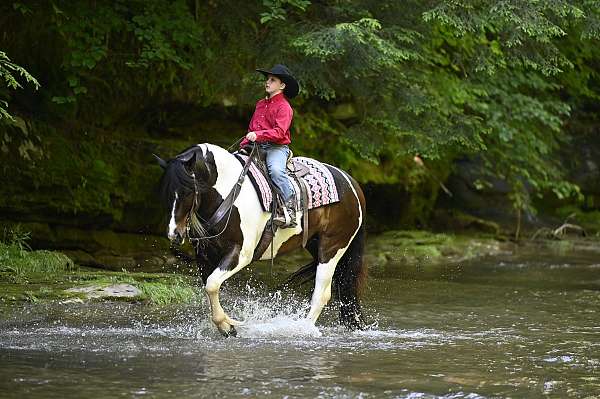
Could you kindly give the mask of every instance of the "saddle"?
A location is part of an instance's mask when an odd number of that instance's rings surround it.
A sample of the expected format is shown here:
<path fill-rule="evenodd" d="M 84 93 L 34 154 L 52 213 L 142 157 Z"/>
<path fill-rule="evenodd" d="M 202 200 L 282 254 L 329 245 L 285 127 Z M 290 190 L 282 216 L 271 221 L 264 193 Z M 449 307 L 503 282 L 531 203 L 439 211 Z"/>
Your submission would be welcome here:
<path fill-rule="evenodd" d="M 273 218 L 280 212 L 282 212 L 284 205 L 283 196 L 279 189 L 274 184 L 270 178 L 266 162 L 266 152 L 259 148 L 258 156 L 255 160 L 255 164 L 259 170 L 266 178 L 273 194 L 273 199 L 271 202 L 271 217 L 264 229 L 258 244 L 254 251 L 253 260 L 259 259 L 271 243 L 278 226 L 273 223 Z M 296 212 L 301 212 L 302 216 L 302 220 L 301 225 L 303 233 L 303 239 L 302 244 L 304 248 L 308 240 L 308 194 L 310 189 L 302 178 L 310 172 L 309 168 L 302 164 L 293 162 L 293 153 L 290 149 L 286 164 L 286 168 L 289 177 L 293 178 L 295 185 L 300 191 L 295 190 Z"/>
<path fill-rule="evenodd" d="M 305 157 L 293 157 L 290 152 L 286 168 L 296 195 L 297 211 L 302 212 L 303 247 L 308 242 L 308 210 L 340 201 L 336 183 L 330 167 L 316 160 Z M 272 222 L 274 216 L 280 207 L 284 206 L 281 194 L 271 181 L 266 167 L 265 154 L 257 151 L 260 147 L 256 147 L 253 152 L 246 152 L 242 150 L 234 154 L 238 160 L 248 171 L 247 175 L 251 181 L 258 196 L 262 209 L 266 212 L 270 212 L 272 216 L 263 233 L 260 241 L 255 250 L 253 259 L 255 260 L 261 257 L 271 241 L 277 228 Z M 248 154 L 252 155 L 253 161 L 248 164 L 249 158 Z"/>

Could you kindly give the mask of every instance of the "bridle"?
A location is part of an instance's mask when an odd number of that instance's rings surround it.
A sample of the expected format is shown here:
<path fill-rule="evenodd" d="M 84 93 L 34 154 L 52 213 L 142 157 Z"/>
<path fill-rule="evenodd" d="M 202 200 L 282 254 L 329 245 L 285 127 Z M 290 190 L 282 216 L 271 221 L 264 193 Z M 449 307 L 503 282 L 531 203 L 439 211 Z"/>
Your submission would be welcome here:
<path fill-rule="evenodd" d="M 191 209 L 186 218 L 186 235 L 195 248 L 203 241 L 219 237 L 227 229 L 233 208 L 233 205 L 239 194 L 244 180 L 253 161 L 256 157 L 258 153 L 258 145 L 253 145 L 249 156 L 240 174 L 236 183 L 232 188 L 229 193 L 205 224 L 204 229 L 207 232 L 211 230 L 226 217 L 225 223 L 222 229 L 217 234 L 199 237 L 192 237 L 190 234 L 192 218 L 196 215 L 200 203 L 199 198 L 200 191 L 198 182 L 194 173 L 191 174 L 194 185 L 194 196 Z"/>

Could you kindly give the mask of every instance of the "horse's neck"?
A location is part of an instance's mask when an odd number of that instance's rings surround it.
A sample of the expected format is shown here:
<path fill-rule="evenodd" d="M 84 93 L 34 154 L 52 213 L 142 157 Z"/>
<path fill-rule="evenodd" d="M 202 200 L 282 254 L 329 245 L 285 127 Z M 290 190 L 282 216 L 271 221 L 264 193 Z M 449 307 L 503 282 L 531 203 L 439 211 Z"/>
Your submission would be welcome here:
<path fill-rule="evenodd" d="M 242 166 L 233 155 L 226 150 L 213 144 L 206 144 L 208 150 L 212 152 L 214 157 L 218 176 L 214 187 L 224 199 L 227 196 L 237 181 L 242 170 Z"/>

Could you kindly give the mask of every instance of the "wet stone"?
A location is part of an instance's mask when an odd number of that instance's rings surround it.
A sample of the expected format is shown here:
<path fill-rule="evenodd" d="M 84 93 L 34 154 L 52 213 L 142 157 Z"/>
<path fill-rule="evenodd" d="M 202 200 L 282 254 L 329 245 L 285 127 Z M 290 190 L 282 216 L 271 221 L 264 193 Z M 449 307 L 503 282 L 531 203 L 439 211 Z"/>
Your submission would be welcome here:
<path fill-rule="evenodd" d="M 84 293 L 87 298 L 95 299 L 100 298 L 130 298 L 138 296 L 142 294 L 142 291 L 130 284 L 115 284 L 108 286 L 99 286 L 77 287 L 66 290 L 67 292 L 80 293 Z"/>

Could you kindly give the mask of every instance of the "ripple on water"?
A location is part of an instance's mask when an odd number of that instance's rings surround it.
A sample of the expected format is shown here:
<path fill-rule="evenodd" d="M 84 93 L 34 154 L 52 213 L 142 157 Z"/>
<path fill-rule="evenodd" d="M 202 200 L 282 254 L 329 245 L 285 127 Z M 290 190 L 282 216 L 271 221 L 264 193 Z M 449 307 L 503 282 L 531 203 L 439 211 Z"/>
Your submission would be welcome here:
<path fill-rule="evenodd" d="M 487 397 L 474 393 L 466 393 L 461 391 L 461 392 L 452 393 L 443 395 L 436 395 L 427 393 L 419 392 L 407 392 L 406 394 L 396 395 L 391 395 L 392 398 L 397 399 L 484 399 Z M 387 394 L 392 394 L 392 391 L 386 391 Z"/>
<path fill-rule="evenodd" d="M 18 349 L 58 350 L 84 349 L 97 352 L 120 350 L 137 351 L 143 349 L 153 350 L 153 341 L 191 340 L 198 344 L 198 348 L 215 346 L 222 347 L 232 346 L 241 348 L 265 345 L 290 345 L 297 348 L 319 347 L 330 350 L 342 349 L 367 351 L 372 350 L 404 350 L 451 345 L 461 341 L 488 342 L 514 339 L 507 329 L 492 329 L 488 331 L 445 331 L 433 329 L 406 329 L 380 328 L 376 323 L 361 331 L 350 332 L 339 326 L 315 326 L 305 318 L 309 307 L 307 302 L 290 299 L 283 301 L 279 292 L 262 298 L 249 288 L 246 296 L 236 298 L 231 308 L 235 310 L 235 317 L 245 322 L 238 329 L 238 340 L 224 340 L 206 315 L 185 318 L 174 316 L 175 320 L 149 318 L 132 323 L 121 320 L 126 326 L 113 325 L 97 326 L 103 323 L 96 318 L 90 319 L 90 323 L 76 326 L 55 324 L 25 328 L 12 328 L 5 330 L 0 339 L 0 346 Z M 101 319 L 107 316 L 105 312 L 98 312 L 97 317 Z"/>
<path fill-rule="evenodd" d="M 401 280 L 376 280 L 381 295 L 366 304 L 382 313 L 371 318 L 380 321 L 363 331 L 349 332 L 338 325 L 335 307 L 328 307 L 316 327 L 304 320 L 309 308 L 308 301 L 289 299 L 279 293 L 265 294 L 265 290 L 237 289 L 223 293 L 223 305 L 233 317 L 246 323 L 238 328 L 238 338 L 223 339 L 211 322 L 206 304 L 156 309 L 144 306 L 109 303 L 89 304 L 47 308 L 37 305 L 25 308 L 31 314 L 17 310 L 0 322 L 0 375 L 10 375 L 10 384 L 21 388 L 20 393 L 30 392 L 36 380 L 49 380 L 54 393 L 67 386 L 62 381 L 73 381 L 78 391 L 59 397 L 113 397 L 128 391 L 129 396 L 165 396 L 168 389 L 187 397 L 197 396 L 212 397 L 250 396 L 343 397 L 436 398 L 533 397 L 548 395 L 555 397 L 590 397 L 600 389 L 598 348 L 600 294 L 588 281 L 597 280 L 597 259 L 593 263 L 591 273 L 565 266 L 568 261 L 544 261 L 544 269 L 536 263 L 498 265 L 495 261 L 487 266 L 484 281 L 474 268 L 473 278 L 457 282 L 423 281 L 413 286 Z M 408 290 L 406 295 L 390 299 L 386 292 L 398 293 Z M 585 285 L 573 285 L 573 279 L 587 281 Z M 92 377 L 97 378 L 97 391 L 93 391 Z M 498 283 L 498 268 L 506 278 Z M 107 387 L 116 385 L 118 389 L 106 393 Z M 527 264 L 535 273 L 520 269 Z M 520 283 L 518 291 L 513 286 L 513 279 Z M 39 397 L 48 397 L 48 386 Z M 495 278 L 487 277 L 491 268 Z"/>

